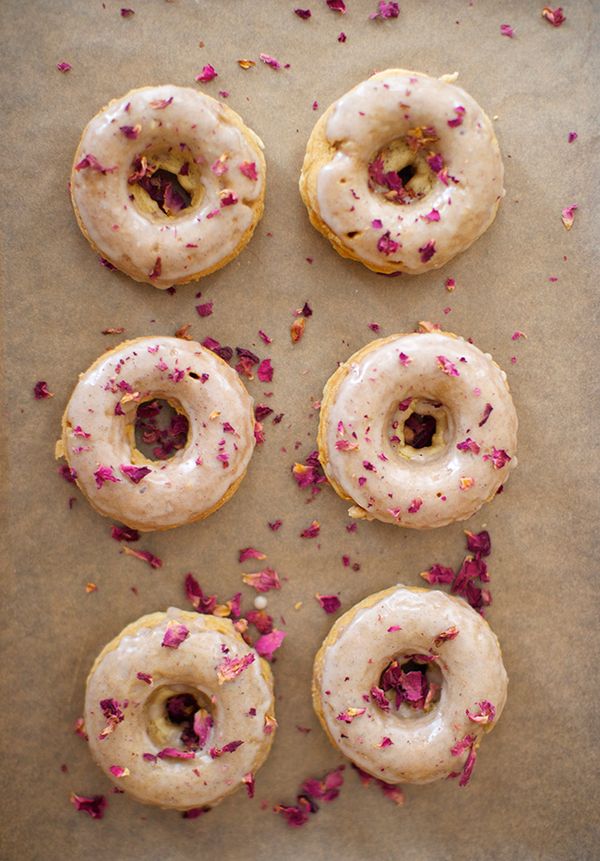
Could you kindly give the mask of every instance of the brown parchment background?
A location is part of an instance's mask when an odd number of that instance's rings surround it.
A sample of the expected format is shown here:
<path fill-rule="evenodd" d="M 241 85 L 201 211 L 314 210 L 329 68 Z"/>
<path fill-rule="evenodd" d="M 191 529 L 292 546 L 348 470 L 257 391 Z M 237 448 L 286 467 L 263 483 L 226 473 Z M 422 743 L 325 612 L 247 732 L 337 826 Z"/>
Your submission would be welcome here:
<path fill-rule="evenodd" d="M 2 0 L 3 235 L 3 394 L 11 425 L 4 442 L 4 500 L 2 714 L 2 860 L 85 861 L 101 859 L 367 859 L 590 859 L 599 857 L 598 774 L 598 575 L 593 554 L 597 536 L 597 432 L 590 423 L 598 377 L 595 307 L 598 265 L 594 210 L 598 200 L 598 2 L 566 0 L 567 24 L 556 30 L 540 17 L 541 2 L 401 1 L 401 18 L 384 23 L 367 20 L 376 0 L 348 0 L 348 15 L 331 13 L 322 0 L 213 2 L 130 0 L 136 16 L 122 20 L 117 0 Z M 383 334 L 412 330 L 420 319 L 434 320 L 473 340 L 507 369 L 520 419 L 519 466 L 502 495 L 467 523 L 472 530 L 487 525 L 493 538 L 491 623 L 502 643 L 510 681 L 508 705 L 494 734 L 484 741 L 472 783 L 465 791 L 450 782 L 406 788 L 406 806 L 399 810 L 375 788 L 363 788 L 349 767 L 341 796 L 296 831 L 260 803 L 293 802 L 299 782 L 341 763 L 312 716 L 309 690 L 312 658 L 333 620 L 318 608 L 313 593 L 339 592 L 344 608 L 397 581 L 420 585 L 419 572 L 434 562 L 459 565 L 463 554 L 463 524 L 421 534 L 373 522 L 348 535 L 346 505 L 327 487 L 311 504 L 290 478 L 290 465 L 313 448 L 318 414 L 312 407 L 336 363 L 373 338 L 366 323 L 380 322 Z M 92 660 L 105 643 L 136 617 L 173 604 L 183 606 L 182 576 L 191 569 L 205 588 L 225 599 L 241 586 L 240 572 L 259 569 L 237 563 L 237 549 L 251 544 L 263 549 L 286 582 L 268 605 L 289 635 L 274 664 L 280 729 L 270 758 L 258 775 L 255 800 L 240 793 L 201 819 L 192 822 L 114 794 L 71 726 L 82 710 L 84 681 Z M 121 338 L 100 335 L 105 326 L 126 326 L 125 337 L 171 333 L 188 321 L 198 341 L 208 335 L 273 357 L 273 386 L 248 383 L 252 395 L 286 414 L 279 426 L 265 422 L 266 436 L 236 497 L 206 522 L 143 538 L 139 545 L 165 559 L 160 572 L 120 553 L 105 521 L 56 472 L 53 451 L 64 407 L 80 371 Z M 310 226 L 296 186 L 306 141 L 320 110 L 373 71 L 397 65 L 438 75 L 459 70 L 461 83 L 493 117 L 505 159 L 507 195 L 494 225 L 469 251 L 438 272 L 389 280 L 341 259 Z M 228 102 L 265 141 L 268 170 L 267 212 L 248 248 L 227 268 L 171 296 L 102 268 L 76 226 L 65 185 L 82 128 L 101 106 L 135 86 L 167 82 L 189 85 L 208 61 L 220 75 L 205 91 L 230 90 Z M 108 794 L 109 806 L 103 822 L 74 812 L 69 791 Z M 298 346 L 289 342 L 290 313 L 308 299 L 315 311 Z M 292 68 L 276 72 L 263 65 L 242 72 L 235 60 L 272 53 Z M 214 304 L 214 316 L 201 320 L 194 310 L 196 290 Z M 576 201 L 580 207 L 570 234 L 561 225 L 561 208 Z M 37 379 L 48 380 L 54 399 L 34 402 L 31 388 Z M 314 517 L 323 525 L 318 541 L 297 537 Z M 342 567 L 342 553 L 361 563 L 360 573 Z M 291 14 L 297 4 L 314 11 L 308 22 Z M 275 338 L 268 350 L 256 336 L 261 327 Z M 501 22 L 515 27 L 515 39 L 500 36 Z M 74 66 L 65 76 L 54 68 L 64 58 Z M 458 281 L 454 295 L 442 287 L 449 275 Z M 511 342 L 515 329 L 526 331 L 528 341 Z M 276 517 L 285 523 L 275 534 L 266 525 Z M 97 593 L 85 594 L 87 581 L 97 583 Z M 566 144 L 571 129 L 580 139 Z"/>

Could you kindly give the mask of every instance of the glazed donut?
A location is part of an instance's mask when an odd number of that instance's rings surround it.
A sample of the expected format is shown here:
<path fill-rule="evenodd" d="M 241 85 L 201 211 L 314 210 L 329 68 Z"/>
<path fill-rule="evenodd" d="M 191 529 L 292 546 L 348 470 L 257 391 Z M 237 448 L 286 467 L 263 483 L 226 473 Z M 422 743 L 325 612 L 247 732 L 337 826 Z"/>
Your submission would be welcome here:
<path fill-rule="evenodd" d="M 140 802 L 182 810 L 214 806 L 245 783 L 249 784 L 269 753 L 275 731 L 273 682 L 269 664 L 244 642 L 230 620 L 169 608 L 166 613 L 147 614 L 125 628 L 98 656 L 87 679 L 84 720 L 93 759 L 116 785 Z"/>
<path fill-rule="evenodd" d="M 457 75 L 438 78 L 400 69 L 388 69 L 364 81 L 332 104 L 315 125 L 308 143 L 300 180 L 300 191 L 313 226 L 325 236 L 341 256 L 357 260 L 375 272 L 417 274 L 440 267 L 471 245 L 492 224 L 503 193 L 503 164 L 491 122 L 476 101 L 453 83 Z"/>
<path fill-rule="evenodd" d="M 133 90 L 108 104 L 86 127 L 76 152 L 71 177 L 71 198 L 79 226 L 94 249 L 109 263 L 137 281 L 149 283 L 160 289 L 195 280 L 227 265 L 249 241 L 264 209 L 265 167 L 261 141 L 234 111 L 202 92 L 170 85 Z"/>
<path fill-rule="evenodd" d="M 227 501 L 236 491 L 245 473 L 255 445 L 253 402 L 236 372 L 219 357 L 196 342 L 161 336 L 126 341 L 101 356 L 81 377 L 71 396 L 62 419 L 62 438 L 57 444 L 56 456 L 65 457 L 78 486 L 97 511 L 141 531 L 164 530 L 207 517 Z M 155 398 L 167 400 L 177 413 L 186 416 L 189 424 L 186 445 L 169 460 L 149 461 L 135 446 L 135 420 L 138 406 Z"/>
<path fill-rule="evenodd" d="M 321 723 L 332 744 L 361 769 L 388 783 L 426 783 L 462 771 L 461 784 L 467 783 L 475 753 L 483 734 L 493 729 L 505 703 L 508 682 L 497 638 L 484 619 L 461 599 L 443 593 L 399 585 L 367 597 L 337 620 L 315 658 L 313 681 L 313 705 Z M 423 680 L 425 665 L 428 673 L 424 688 L 415 690 L 414 675 Z M 410 662 L 422 668 L 401 676 L 402 668 Z"/>
<path fill-rule="evenodd" d="M 451 333 L 436 332 L 395 335 L 371 342 L 343 363 L 327 382 L 323 394 L 318 435 L 319 457 L 326 475 L 338 495 L 356 503 L 348 512 L 353 517 L 374 519 L 416 529 L 437 527 L 468 518 L 501 489 L 515 463 L 517 418 L 504 371 L 474 345 Z"/>

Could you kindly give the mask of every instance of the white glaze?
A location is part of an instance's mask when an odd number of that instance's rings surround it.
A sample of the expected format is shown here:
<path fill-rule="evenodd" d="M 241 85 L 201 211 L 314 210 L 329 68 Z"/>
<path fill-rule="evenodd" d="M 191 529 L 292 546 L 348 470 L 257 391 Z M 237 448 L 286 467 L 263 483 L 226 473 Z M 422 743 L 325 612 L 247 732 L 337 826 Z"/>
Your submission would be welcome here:
<path fill-rule="evenodd" d="M 477 739 L 494 726 L 474 723 L 466 714 L 466 708 L 478 714 L 477 702 L 488 700 L 496 707 L 496 722 L 505 704 L 508 681 L 496 636 L 482 617 L 461 599 L 436 591 L 410 589 L 401 585 L 367 599 L 371 606 L 351 610 L 337 621 L 316 660 L 315 695 L 317 708 L 335 745 L 363 770 L 389 783 L 426 783 L 460 770 L 467 755 L 453 756 L 450 749 L 469 733 Z M 383 711 L 369 698 L 368 705 L 363 698 L 379 681 L 382 672 L 392 660 L 409 654 L 439 654 L 436 664 L 443 676 L 440 699 L 430 712 L 417 712 L 403 705 L 400 710 Z M 366 712 L 348 724 L 336 718 L 349 708 L 366 708 Z M 455 638 L 434 646 L 435 637 L 455 625 L 460 632 Z M 379 747 L 383 737 L 391 738 L 392 746 Z M 388 628 L 400 625 L 401 630 L 388 632 Z"/>
<path fill-rule="evenodd" d="M 105 175 L 92 169 L 74 170 L 71 178 L 73 200 L 89 239 L 113 264 L 133 277 L 163 289 L 177 281 L 190 280 L 198 273 L 211 268 L 235 252 L 254 217 L 253 204 L 262 196 L 264 186 L 262 142 L 251 130 L 241 127 L 241 119 L 231 110 L 205 94 L 188 88 L 166 85 L 135 90 L 112 102 L 87 125 L 77 150 L 75 165 L 88 154 L 94 155 L 104 167 L 117 169 Z M 190 159 L 198 164 L 205 193 L 199 205 L 186 208 L 174 217 L 142 212 L 130 198 L 132 188 L 128 181 L 134 159 L 151 149 L 171 147 L 180 153 L 179 144 L 186 144 Z M 238 204 L 222 207 L 219 194 L 222 189 L 232 189 L 238 196 Z M 228 154 L 228 171 L 218 178 L 210 168 L 223 154 Z M 255 162 L 258 177 L 256 182 L 241 174 L 241 162 Z M 138 139 L 128 139 L 119 129 L 123 126 L 142 126 Z M 162 274 L 150 279 L 157 257 L 161 258 Z M 152 108 L 151 101 L 174 99 L 166 108 Z"/>
<path fill-rule="evenodd" d="M 63 434 L 64 453 L 71 467 L 76 470 L 78 486 L 101 513 L 142 530 L 173 527 L 197 518 L 215 507 L 245 472 L 255 446 L 253 402 L 235 371 L 213 353 L 197 343 L 172 337 L 148 337 L 126 342 L 102 356 L 81 376 L 65 411 Z M 167 461 L 147 462 L 139 452 L 132 457 L 131 433 L 138 403 L 162 397 L 179 404 L 189 420 L 188 444 Z M 147 464 L 153 470 L 136 485 L 120 472 L 120 465 Z M 118 483 L 106 482 L 98 489 L 94 475 L 99 465 L 112 467 Z M 116 387 L 124 382 L 141 396 L 129 401 L 127 392 Z M 222 452 L 229 456 L 227 467 L 216 456 Z M 115 405 L 121 403 L 125 415 L 115 415 Z M 77 427 L 90 436 L 86 439 L 74 434 Z M 224 432 L 224 422 L 232 425 L 234 432 Z M 177 383 L 175 371 L 184 371 L 183 378 Z"/>
<path fill-rule="evenodd" d="M 265 716 L 274 716 L 272 680 L 265 664 L 235 631 L 230 621 L 169 608 L 167 612 L 143 617 L 125 629 L 101 653 L 88 678 L 85 701 L 85 725 L 93 758 L 112 781 L 139 801 L 167 808 L 186 809 L 213 805 L 241 786 L 244 775 L 257 770 L 265 759 L 275 733 L 264 734 Z M 213 699 L 212 715 L 214 723 L 205 747 L 191 759 L 159 759 L 155 762 L 143 760 L 143 753 L 156 754 L 165 747 L 184 749 L 179 740 L 181 729 L 172 725 L 172 738 L 158 745 L 150 732 L 147 702 L 157 688 L 178 686 L 198 691 Z M 219 685 L 216 668 L 227 658 L 242 657 L 250 653 L 255 654 L 255 660 L 234 679 Z M 122 709 L 124 718 L 106 738 L 98 739 L 107 722 L 98 703 L 105 698 L 127 703 Z M 161 646 L 166 628 L 174 623 L 185 625 L 191 633 L 176 649 Z M 237 740 L 245 742 L 234 751 L 212 759 L 209 751 Z M 117 779 L 108 771 L 113 764 L 129 769 L 129 775 Z M 152 685 L 137 678 L 138 671 L 152 676 Z M 251 708 L 257 710 L 255 715 L 248 714 Z"/>
<path fill-rule="evenodd" d="M 498 203 L 503 195 L 503 166 L 497 142 L 489 119 L 474 99 L 453 83 L 414 72 L 392 70 L 376 75 L 354 88 L 335 103 L 326 125 L 327 140 L 338 148 L 332 160 L 320 169 L 317 179 L 317 194 L 321 219 L 352 253 L 374 267 L 391 266 L 398 270 L 416 274 L 441 266 L 467 247 L 484 232 L 494 219 Z M 428 194 L 406 206 L 392 203 L 368 187 L 368 165 L 382 148 L 419 126 L 433 126 L 440 138 L 430 148 L 442 155 L 449 174 L 459 181 L 445 186 L 438 178 Z M 389 257 L 377 250 L 377 242 L 388 230 L 392 239 L 402 246 Z M 429 262 L 422 262 L 419 250 L 430 241 L 434 241 L 436 252 Z M 457 105 L 466 108 L 462 125 L 452 129 L 447 123 L 454 118 Z M 434 208 L 440 213 L 440 221 L 429 223 L 422 218 Z M 382 228 L 371 226 L 375 219 L 381 220 Z M 349 238 L 347 234 L 358 230 L 357 237 Z"/>
<path fill-rule="evenodd" d="M 359 358 L 351 357 L 342 367 L 348 371 L 339 384 L 333 382 L 331 398 L 325 390 L 319 433 L 322 460 L 327 477 L 360 507 L 349 513 L 414 528 L 436 527 L 469 517 L 497 492 L 515 465 L 517 417 L 504 374 L 489 356 L 464 340 L 448 334 L 434 332 L 393 336 L 373 342 Z M 406 446 L 396 449 L 390 441 L 392 416 L 399 403 L 410 397 L 443 404 L 446 421 L 443 437 L 435 447 L 416 450 Z M 508 452 L 511 460 L 498 469 L 488 457 L 494 448 Z M 460 376 L 448 376 L 439 366 L 437 356 L 443 356 L 455 365 Z M 457 444 L 469 437 L 481 447 L 478 454 L 457 449 Z M 336 443 L 343 438 L 359 446 L 353 450 L 337 450 Z M 484 425 L 479 427 L 487 403 L 494 407 Z M 475 479 L 471 487 L 460 489 L 463 478 Z M 411 514 L 408 510 L 415 500 L 421 500 L 421 506 Z M 405 367 L 398 359 L 402 352 L 411 360 Z M 362 465 L 365 460 L 375 467 L 371 472 Z M 358 482 L 361 477 L 367 478 L 362 487 Z M 400 508 L 398 515 L 389 512 Z"/>

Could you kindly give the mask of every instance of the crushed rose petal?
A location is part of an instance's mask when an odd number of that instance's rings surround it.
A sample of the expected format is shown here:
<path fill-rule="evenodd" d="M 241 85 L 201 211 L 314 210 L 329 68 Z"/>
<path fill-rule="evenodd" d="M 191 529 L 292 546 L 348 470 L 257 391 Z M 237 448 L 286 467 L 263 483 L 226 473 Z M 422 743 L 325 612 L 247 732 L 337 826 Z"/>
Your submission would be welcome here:
<path fill-rule="evenodd" d="M 322 595 L 316 592 L 315 597 L 324 611 L 328 614 L 336 613 L 340 609 L 341 605 L 340 599 L 335 595 L 332 594 L 328 595 Z"/>

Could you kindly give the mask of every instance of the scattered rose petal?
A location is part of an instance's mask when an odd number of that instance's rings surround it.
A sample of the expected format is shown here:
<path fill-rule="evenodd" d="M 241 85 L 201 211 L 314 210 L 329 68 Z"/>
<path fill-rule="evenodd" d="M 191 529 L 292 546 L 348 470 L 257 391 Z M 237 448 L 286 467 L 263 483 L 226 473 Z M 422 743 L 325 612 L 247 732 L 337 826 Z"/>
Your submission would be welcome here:
<path fill-rule="evenodd" d="M 326 0 L 326 5 L 327 3 L 328 8 L 341 14 L 345 14 L 347 10 L 344 0 Z"/>
<path fill-rule="evenodd" d="M 85 812 L 89 814 L 92 819 L 102 819 L 107 803 L 105 796 L 101 795 L 96 795 L 91 797 L 87 797 L 71 793 L 70 798 L 71 803 L 73 804 L 77 811 Z"/>
<path fill-rule="evenodd" d="M 486 403 L 483 412 L 482 417 L 478 424 L 478 428 L 484 426 L 488 420 L 493 410 L 493 406 L 489 403 Z"/>
<path fill-rule="evenodd" d="M 367 708 L 357 708 L 351 707 L 338 714 L 336 719 L 344 722 L 347 724 L 351 724 L 355 718 L 359 717 L 365 714 Z"/>
<path fill-rule="evenodd" d="M 335 595 L 332 594 L 328 595 L 322 595 L 316 592 L 315 597 L 324 611 L 328 614 L 336 613 L 340 609 L 341 605 L 340 599 Z"/>
<path fill-rule="evenodd" d="M 283 815 L 290 827 L 301 827 L 308 821 L 309 815 L 312 812 L 311 805 L 308 799 L 302 796 L 298 796 L 298 805 L 288 805 L 278 804 L 273 807 L 273 811 Z"/>
<path fill-rule="evenodd" d="M 144 477 L 153 471 L 149 468 L 144 466 L 142 467 L 138 467 L 131 465 L 125 465 L 121 464 L 119 468 L 122 473 L 134 484 L 139 484 Z"/>
<path fill-rule="evenodd" d="M 388 19 L 393 19 L 398 18 L 400 11 L 399 4 L 393 0 L 379 0 L 377 11 L 369 15 L 369 19 L 374 20 L 379 19 L 383 20 Z"/>
<path fill-rule="evenodd" d="M 300 533 L 300 537 L 305 538 L 313 538 L 318 536 L 320 532 L 320 524 L 317 520 L 313 520 L 310 525 Z"/>
<path fill-rule="evenodd" d="M 544 6 L 540 14 L 554 27 L 560 27 L 566 20 L 562 7 L 557 7 L 554 9 L 548 6 Z"/>
<path fill-rule="evenodd" d="M 105 175 L 113 172 L 117 170 L 117 166 L 107 167 L 102 166 L 96 157 L 92 154 L 86 154 L 75 166 L 75 171 L 78 172 L 85 169 L 90 169 Z"/>
<path fill-rule="evenodd" d="M 271 359 L 264 359 L 259 365 L 257 372 L 258 377 L 261 382 L 271 382 L 273 378 L 274 370 L 271 365 Z"/>
<path fill-rule="evenodd" d="M 474 454 L 478 454 L 480 450 L 480 445 L 469 437 L 466 438 L 466 439 L 456 444 L 456 448 L 461 451 L 465 452 L 468 451 Z"/>
<path fill-rule="evenodd" d="M 128 768 L 118 765 L 110 765 L 109 770 L 113 776 L 118 777 L 116 778 L 126 777 L 130 775 L 130 771 Z"/>
<path fill-rule="evenodd" d="M 569 144 L 574 142 L 577 140 L 578 136 L 577 132 L 571 130 L 568 134 L 568 142 Z"/>
<path fill-rule="evenodd" d="M 202 304 L 196 306 L 196 310 L 199 316 L 203 318 L 212 315 L 213 311 L 213 301 Z"/>
<path fill-rule="evenodd" d="M 203 68 L 201 73 L 195 76 L 195 80 L 200 83 L 205 83 L 209 82 L 219 76 L 215 69 L 211 64 L 206 64 Z"/>
<path fill-rule="evenodd" d="M 47 381 L 38 381 L 35 385 L 33 390 L 34 394 L 34 398 L 37 400 L 46 399 L 54 397 L 54 393 L 49 391 Z"/>
<path fill-rule="evenodd" d="M 309 9 L 303 9 L 297 8 L 293 10 L 296 15 L 302 19 L 306 20 L 310 18 L 311 16 L 311 10 Z"/>
<path fill-rule="evenodd" d="M 447 630 L 440 632 L 434 640 L 434 646 L 438 647 L 444 642 L 452 640 L 456 638 L 459 633 L 459 629 L 455 626 L 450 626 Z"/>
<path fill-rule="evenodd" d="M 277 590 L 281 589 L 281 585 L 279 577 L 276 571 L 270 568 L 266 568 L 261 571 L 243 575 L 242 578 L 246 584 L 254 588 L 261 593 L 265 593 L 273 589 Z"/>
<path fill-rule="evenodd" d="M 561 219 L 565 229 L 569 230 L 573 227 L 575 212 L 578 208 L 578 204 L 573 204 L 562 209 Z"/>
<path fill-rule="evenodd" d="M 455 114 L 455 118 L 447 121 L 448 126 L 453 128 L 458 127 L 462 125 L 464 116 L 466 112 L 465 108 L 462 106 L 457 106 L 454 110 Z"/>
<path fill-rule="evenodd" d="M 430 585 L 445 584 L 449 584 L 453 582 L 455 574 L 453 569 L 436 563 L 427 571 L 420 574 L 421 577 L 427 581 Z"/>
<path fill-rule="evenodd" d="M 347 41 L 347 37 L 345 33 L 343 31 L 338 34 L 337 41 L 340 43 L 344 43 Z"/>
<path fill-rule="evenodd" d="M 255 162 L 244 161 L 240 164 L 239 168 L 240 172 L 250 180 L 255 181 L 258 179 L 258 175 Z"/>
<path fill-rule="evenodd" d="M 191 750 L 182 750 L 170 747 L 166 747 L 157 753 L 157 757 L 161 759 L 191 759 L 195 758 L 195 752 Z"/>
<path fill-rule="evenodd" d="M 386 231 L 379 239 L 377 243 L 377 250 L 384 255 L 388 256 L 395 253 L 401 245 L 390 237 L 390 231 Z"/>
<path fill-rule="evenodd" d="M 500 29 L 501 35 L 511 38 L 513 38 L 515 33 L 514 29 L 508 24 L 501 24 Z"/>
<path fill-rule="evenodd" d="M 511 458 L 505 450 L 493 448 L 492 449 L 492 453 L 483 455 L 483 460 L 486 461 L 491 460 L 495 469 L 502 469 L 507 463 L 511 461 Z"/>
<path fill-rule="evenodd" d="M 158 557 L 149 551 L 135 550 L 126 546 L 123 546 L 121 552 L 125 554 L 136 558 L 147 563 L 151 568 L 156 569 L 162 567 L 162 560 Z"/>
<path fill-rule="evenodd" d="M 435 242 L 434 240 L 430 240 L 423 246 L 419 248 L 420 259 L 422 263 L 428 262 L 434 255 L 436 253 Z"/>
<path fill-rule="evenodd" d="M 99 465 L 93 474 L 95 478 L 96 486 L 99 490 L 106 482 L 115 483 L 122 481 L 117 477 L 114 474 L 112 466 L 107 466 Z"/>
<path fill-rule="evenodd" d="M 263 635 L 255 642 L 254 647 L 258 654 L 269 661 L 272 660 L 274 652 L 280 647 L 286 635 L 285 632 L 278 630 L 273 630 L 270 633 Z"/>
<path fill-rule="evenodd" d="M 259 59 L 265 64 L 276 70 L 282 69 L 282 65 L 276 58 L 265 53 L 259 53 Z"/>
<path fill-rule="evenodd" d="M 241 563 L 249 559 L 265 560 L 266 556 L 267 555 L 252 547 L 247 547 L 239 551 L 239 555 L 238 560 Z"/>
<path fill-rule="evenodd" d="M 56 67 L 60 72 L 65 73 L 69 72 L 72 68 L 72 66 L 69 62 L 65 61 L 60 61 L 62 62 L 57 63 Z"/>
<path fill-rule="evenodd" d="M 481 725 L 485 725 L 493 722 L 496 714 L 496 708 L 489 700 L 482 700 L 476 704 L 479 711 L 477 712 L 466 709 L 466 714 L 471 721 Z"/>
<path fill-rule="evenodd" d="M 121 17 L 126 18 L 133 16 L 135 13 L 133 9 L 129 8 L 122 8 L 121 7 L 120 12 Z"/>
<path fill-rule="evenodd" d="M 435 222 L 440 222 L 440 216 L 439 211 L 433 208 L 430 212 L 420 218 L 428 223 Z"/>

